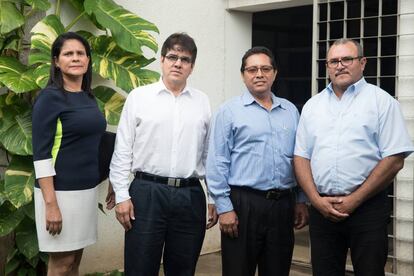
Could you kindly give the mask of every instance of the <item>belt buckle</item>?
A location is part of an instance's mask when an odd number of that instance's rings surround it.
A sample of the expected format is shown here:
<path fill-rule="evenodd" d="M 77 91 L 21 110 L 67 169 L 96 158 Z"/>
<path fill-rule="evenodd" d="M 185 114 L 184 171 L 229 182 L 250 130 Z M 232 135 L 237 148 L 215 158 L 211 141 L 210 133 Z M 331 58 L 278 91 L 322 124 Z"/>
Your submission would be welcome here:
<path fill-rule="evenodd" d="M 281 193 L 277 191 L 275 191 L 271 190 L 273 191 L 268 191 L 266 195 L 266 199 L 272 199 L 277 200 L 281 197 Z"/>
<path fill-rule="evenodd" d="M 173 178 L 168 178 L 167 185 L 169 186 L 176 187 L 180 187 L 180 185 L 181 179 Z"/>

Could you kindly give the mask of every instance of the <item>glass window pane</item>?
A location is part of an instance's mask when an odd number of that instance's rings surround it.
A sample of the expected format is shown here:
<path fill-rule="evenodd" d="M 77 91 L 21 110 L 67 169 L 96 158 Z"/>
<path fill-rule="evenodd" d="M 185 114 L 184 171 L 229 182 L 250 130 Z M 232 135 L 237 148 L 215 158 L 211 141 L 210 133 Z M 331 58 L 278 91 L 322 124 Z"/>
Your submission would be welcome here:
<path fill-rule="evenodd" d="M 365 56 L 369 57 L 373 57 L 377 56 L 378 47 L 377 42 L 377 38 L 370 38 L 368 39 L 363 39 L 363 44 L 364 52 Z"/>
<path fill-rule="evenodd" d="M 343 36 L 343 21 L 337 21 L 335 22 L 330 22 L 330 39 L 335 39 L 342 38 Z"/>
<path fill-rule="evenodd" d="M 385 37 L 381 38 L 381 54 L 382 56 L 391 55 L 395 55 L 396 53 L 396 37 Z"/>
<path fill-rule="evenodd" d="M 365 80 L 369 83 L 374 84 L 372 85 L 377 85 L 377 79 L 374 77 L 365 77 Z"/>
<path fill-rule="evenodd" d="M 319 60 L 321 61 L 318 61 L 318 76 L 321 77 L 325 77 L 326 75 L 326 67 L 325 63 L 326 64 L 324 60 L 323 61 Z"/>
<path fill-rule="evenodd" d="M 377 75 L 377 58 L 367 58 L 367 63 L 364 72 L 364 76 L 369 77 L 376 77 Z"/>
<path fill-rule="evenodd" d="M 326 40 L 327 38 L 327 23 L 320 23 L 318 24 L 319 28 L 319 40 Z"/>
<path fill-rule="evenodd" d="M 333 2 L 331 3 L 330 4 L 330 19 L 332 20 L 339 19 L 343 19 L 344 17 L 344 3 L 342 2 Z"/>
<path fill-rule="evenodd" d="M 384 58 L 381 58 L 381 76 L 391 75 L 394 76 L 396 72 L 396 58 L 394 57 L 388 57 Z"/>
<path fill-rule="evenodd" d="M 376 36 L 378 35 L 378 18 L 371 18 L 369 19 L 364 19 L 364 35 L 365 37 Z"/>
<path fill-rule="evenodd" d="M 379 8 L 379 1 L 377 0 L 372 1 L 372 0 L 370 1 L 364 1 L 365 5 L 364 12 L 364 16 L 367 17 L 374 16 L 378 16 Z"/>
<path fill-rule="evenodd" d="M 326 88 L 326 83 L 325 79 L 319 79 L 318 82 L 318 92 L 320 92 L 324 89 Z"/>
<path fill-rule="evenodd" d="M 326 46 L 326 42 L 320 42 L 318 43 L 319 47 L 319 59 L 325 59 L 326 57 L 327 50 Z"/>
<path fill-rule="evenodd" d="M 398 1 L 394 0 L 382 0 L 382 13 L 383 15 L 392 14 L 397 14 L 398 8 Z"/>
<path fill-rule="evenodd" d="M 381 34 L 384 35 L 392 35 L 397 33 L 397 17 L 395 16 L 386 16 L 388 17 L 384 17 L 380 20 L 382 20 L 381 29 Z"/>
<path fill-rule="evenodd" d="M 361 1 L 359 0 L 348 0 L 347 3 L 347 18 L 359 18 L 361 15 Z"/>
<path fill-rule="evenodd" d="M 347 37 L 350 38 L 356 38 L 360 36 L 360 19 L 355 19 L 357 20 L 347 20 Z"/>
<path fill-rule="evenodd" d="M 322 21 L 326 21 L 327 19 L 327 5 L 325 2 L 324 4 L 320 4 L 319 7 L 319 20 Z"/>
<path fill-rule="evenodd" d="M 380 87 L 390 94 L 390 95 L 395 96 L 395 78 L 393 77 L 381 77 L 380 80 Z"/>

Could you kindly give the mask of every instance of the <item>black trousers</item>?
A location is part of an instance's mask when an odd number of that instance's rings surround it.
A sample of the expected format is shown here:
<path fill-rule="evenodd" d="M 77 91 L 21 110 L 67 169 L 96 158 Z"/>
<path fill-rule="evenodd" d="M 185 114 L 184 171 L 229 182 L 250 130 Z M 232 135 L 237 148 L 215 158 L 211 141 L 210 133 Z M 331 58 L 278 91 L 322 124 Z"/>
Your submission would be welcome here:
<path fill-rule="evenodd" d="M 162 184 L 135 178 L 130 187 L 130 196 L 134 205 L 135 219 L 132 223 L 132 229 L 126 232 L 125 237 L 125 275 L 136 276 L 158 276 L 160 267 L 161 258 L 163 250 L 163 263 L 165 275 L 170 276 L 194 276 L 196 265 L 201 249 L 205 233 L 206 217 L 206 203 L 204 191 L 201 186 L 176 188 Z"/>
<path fill-rule="evenodd" d="M 310 224 L 309 224 L 311 243 L 311 255 L 313 275 L 318 276 L 340 276 L 345 275 L 346 256 L 349 247 L 354 271 L 356 276 L 379 276 L 384 275 L 384 268 L 386 261 L 388 248 L 387 229 L 387 225 L 389 221 L 390 211 L 386 192 L 382 192 L 365 202 L 350 215 L 346 220 L 339 222 L 333 222 L 323 217 L 315 208 L 311 207 L 310 212 Z"/>
<path fill-rule="evenodd" d="M 293 194 L 286 195 L 278 200 L 266 199 L 264 196 L 248 190 L 232 187 L 230 197 L 235 211 L 239 219 L 238 238 L 231 238 L 225 235 L 221 234 L 222 258 L 222 268 L 223 276 L 253 276 L 258 265 L 258 272 L 260 276 L 288 276 L 289 274 L 294 244 L 293 221 L 294 213 L 294 201 Z"/>

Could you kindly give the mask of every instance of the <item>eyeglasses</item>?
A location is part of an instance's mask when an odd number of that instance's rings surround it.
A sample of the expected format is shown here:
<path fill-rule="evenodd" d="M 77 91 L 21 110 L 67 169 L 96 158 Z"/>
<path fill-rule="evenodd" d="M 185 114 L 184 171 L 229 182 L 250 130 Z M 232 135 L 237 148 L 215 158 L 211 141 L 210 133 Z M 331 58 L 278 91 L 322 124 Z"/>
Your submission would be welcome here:
<path fill-rule="evenodd" d="M 327 61 L 326 63 L 329 68 L 336 68 L 341 62 L 342 66 L 347 66 L 352 65 L 353 61 L 353 60 L 357 59 L 361 59 L 363 57 L 359 56 L 355 57 L 347 56 L 348 57 L 343 57 L 339 59 L 332 59 Z"/>
<path fill-rule="evenodd" d="M 243 71 L 248 73 L 249 74 L 253 75 L 257 74 L 259 70 L 264 74 L 268 74 L 272 71 L 274 70 L 273 66 L 264 66 L 258 67 L 252 66 L 254 67 L 245 67 Z"/>
<path fill-rule="evenodd" d="M 191 64 L 192 62 L 192 58 L 187 56 L 181 56 L 181 57 L 177 55 L 171 54 L 167 56 L 164 57 L 168 60 L 173 63 L 177 62 L 179 60 L 184 64 Z"/>

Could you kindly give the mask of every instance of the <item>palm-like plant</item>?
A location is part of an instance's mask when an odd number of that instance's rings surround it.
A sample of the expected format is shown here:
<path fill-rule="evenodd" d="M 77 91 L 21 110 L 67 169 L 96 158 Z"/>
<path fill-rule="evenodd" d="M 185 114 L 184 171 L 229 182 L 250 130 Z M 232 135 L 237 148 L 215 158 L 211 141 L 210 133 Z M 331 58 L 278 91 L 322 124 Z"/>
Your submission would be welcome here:
<path fill-rule="evenodd" d="M 46 85 L 49 76 L 50 60 L 50 49 L 53 42 L 58 35 L 71 29 L 81 18 L 85 18 L 93 23 L 102 35 L 97 36 L 88 31 L 77 31 L 89 41 L 92 49 L 93 72 L 105 79 L 111 79 L 118 90 L 103 86 L 94 87 L 94 92 L 99 106 L 110 125 L 117 125 L 124 101 L 120 90 L 127 92 L 138 86 L 151 83 L 159 79 L 159 74 L 143 68 L 156 59 L 143 57 L 142 47 L 146 47 L 156 53 L 159 47 L 150 32 L 158 33 L 157 26 L 126 10 L 111 0 L 67 0 L 77 12 L 76 18 L 65 26 L 60 18 L 61 10 L 61 0 L 56 0 L 55 11 L 51 12 L 51 4 L 45 0 L 0 0 L 0 146 L 7 154 L 10 160 L 0 181 L 0 237 L 14 232 L 15 240 L 15 247 L 7 258 L 6 274 L 15 271 L 20 275 L 36 275 L 36 268 L 41 261 L 45 262 L 45 255 L 39 254 L 34 221 L 33 193 L 34 173 L 32 162 L 31 127 L 31 107 L 37 92 Z M 48 11 L 48 15 L 35 24 L 31 31 L 31 42 L 25 42 L 24 33 L 28 18 L 36 11 Z M 24 56 L 29 52 L 27 62 L 23 62 Z"/>

